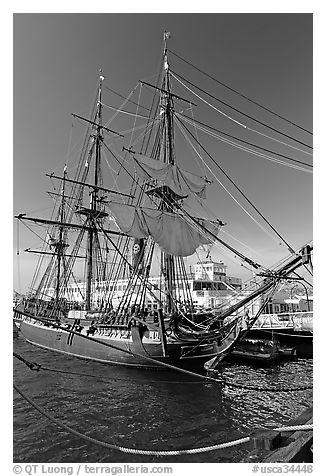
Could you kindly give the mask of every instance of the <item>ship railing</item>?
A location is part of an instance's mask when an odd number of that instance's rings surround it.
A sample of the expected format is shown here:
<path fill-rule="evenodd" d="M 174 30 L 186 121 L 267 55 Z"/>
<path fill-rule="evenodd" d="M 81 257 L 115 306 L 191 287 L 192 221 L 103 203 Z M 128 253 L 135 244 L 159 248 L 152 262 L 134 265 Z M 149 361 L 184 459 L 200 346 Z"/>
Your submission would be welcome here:
<path fill-rule="evenodd" d="M 295 320 L 303 318 L 313 319 L 313 311 L 298 311 L 296 312 L 288 312 L 269 314 L 262 314 L 258 319 L 253 326 L 253 328 L 293 328 Z"/>

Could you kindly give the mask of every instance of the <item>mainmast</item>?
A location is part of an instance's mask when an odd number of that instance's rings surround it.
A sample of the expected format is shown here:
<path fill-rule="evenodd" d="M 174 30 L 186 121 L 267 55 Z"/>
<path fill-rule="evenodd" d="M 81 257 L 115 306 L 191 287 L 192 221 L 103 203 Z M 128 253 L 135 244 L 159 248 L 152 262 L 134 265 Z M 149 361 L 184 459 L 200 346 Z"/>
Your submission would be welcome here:
<path fill-rule="evenodd" d="M 104 78 L 102 74 L 102 70 L 100 70 L 97 108 L 97 112 L 95 120 L 96 124 L 96 133 L 94 138 L 95 144 L 95 151 L 94 188 L 90 195 L 90 209 L 88 215 L 88 222 L 89 228 L 88 235 L 87 258 L 86 290 L 86 310 L 90 310 L 91 306 L 91 297 L 93 273 L 93 265 L 94 243 L 96 231 L 95 223 L 96 217 L 101 216 L 101 212 L 97 213 L 97 201 L 99 192 L 96 186 L 99 185 L 100 175 L 101 147 L 102 137 L 101 138 L 102 120 L 102 82 Z"/>
<path fill-rule="evenodd" d="M 167 156 L 167 162 L 173 165 L 175 161 L 174 152 L 174 137 L 173 114 L 173 102 L 170 89 L 170 84 L 169 69 L 167 49 L 167 40 L 171 34 L 168 32 L 164 32 L 164 70 L 163 89 L 167 90 L 166 97 L 165 109 L 166 123 L 167 121 L 166 128 Z"/>
<path fill-rule="evenodd" d="M 168 58 L 167 45 L 167 40 L 170 36 L 170 33 L 165 31 L 164 34 L 164 74 L 162 88 L 165 92 L 162 93 L 161 104 L 165 112 L 164 117 L 166 122 L 164 125 L 164 134 L 163 138 L 164 144 L 164 155 L 163 160 L 170 164 L 175 164 L 174 139 L 173 114 L 173 100 L 171 95 Z M 171 313 L 175 306 L 175 301 L 173 297 L 174 289 L 175 274 L 174 257 L 167 253 L 162 253 L 162 261 L 164 272 L 165 281 L 167 293 L 167 312 Z M 162 204 L 162 211 L 173 212 L 173 198 L 168 187 L 164 192 Z"/>

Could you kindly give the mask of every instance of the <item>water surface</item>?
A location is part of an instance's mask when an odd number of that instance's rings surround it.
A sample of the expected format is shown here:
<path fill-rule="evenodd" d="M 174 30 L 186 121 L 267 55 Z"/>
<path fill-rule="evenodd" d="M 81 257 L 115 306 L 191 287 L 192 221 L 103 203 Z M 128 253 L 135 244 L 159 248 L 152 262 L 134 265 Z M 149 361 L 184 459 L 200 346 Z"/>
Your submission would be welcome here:
<path fill-rule="evenodd" d="M 244 437 L 258 428 L 274 428 L 285 424 L 312 404 L 312 390 L 281 393 L 251 391 L 233 388 L 219 384 L 194 381 L 191 377 L 171 371 L 144 371 L 89 362 L 32 346 L 20 336 L 14 339 L 14 350 L 26 359 L 54 369 L 86 374 L 82 376 L 46 371 L 34 372 L 14 357 L 14 380 L 17 386 L 52 416 L 80 432 L 92 437 L 109 443 L 135 448 L 162 450 L 186 449 L 213 445 Z M 131 455 L 95 445 L 65 431 L 49 421 L 14 391 L 14 462 L 21 463 L 68 463 L 179 462 L 239 462 L 249 451 L 242 446 L 194 455 L 184 455 L 176 457 L 160 457 Z M 268 387 L 283 386 L 300 386 L 312 384 L 312 359 L 299 359 L 295 361 L 286 361 L 264 368 L 249 365 L 227 364 L 220 370 L 221 376 L 238 383 Z"/>

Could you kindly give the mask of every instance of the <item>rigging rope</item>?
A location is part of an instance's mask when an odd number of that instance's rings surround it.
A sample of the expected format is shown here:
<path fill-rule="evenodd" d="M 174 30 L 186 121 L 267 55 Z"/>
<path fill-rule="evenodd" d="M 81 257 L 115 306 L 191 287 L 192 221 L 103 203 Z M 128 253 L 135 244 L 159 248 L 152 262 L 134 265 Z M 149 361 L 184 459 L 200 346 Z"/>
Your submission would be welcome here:
<path fill-rule="evenodd" d="M 239 138 L 230 134 L 215 128 L 209 125 L 190 117 L 183 114 L 183 113 L 179 112 L 177 114 L 193 122 L 194 124 L 192 125 L 198 124 L 202 126 L 231 138 L 243 143 L 257 148 L 258 149 L 274 154 L 300 164 L 311 168 L 314 166 L 312 165 L 307 163 L 293 158 L 288 156 L 269 149 L 259 146 L 255 144 Z M 307 154 L 311 156 L 313 155 L 311 154 Z"/>
<path fill-rule="evenodd" d="M 234 147 L 249 153 L 258 157 L 264 158 L 265 159 L 282 165 L 309 173 L 313 172 L 297 165 L 291 164 L 289 163 L 262 153 L 251 149 L 228 139 L 222 137 L 215 133 L 208 130 L 201 126 L 194 124 L 191 120 L 187 119 L 183 116 L 182 116 L 188 124 L 193 125 L 196 131 L 198 127 L 198 129 L 215 138 Z M 178 116 L 178 112 L 176 115 Z M 300 161 L 295 161 L 298 162 Z"/>
<path fill-rule="evenodd" d="M 197 158 L 197 154 L 201 160 L 201 162 L 199 162 L 199 167 L 202 168 L 204 176 L 205 176 L 205 165 L 203 162 L 203 160 L 199 152 L 198 153 L 196 149 L 193 145 L 191 148 L 192 153 L 193 151 L 196 153 L 193 153 L 192 154 L 198 164 Z M 190 103 L 190 109 L 192 117 L 193 121 L 194 120 L 194 116 L 193 109 L 192 105 Z M 195 129 L 196 135 L 197 140 L 199 141 L 198 135 L 197 133 L 197 129 Z M 186 139 L 187 141 L 187 136 Z"/>
<path fill-rule="evenodd" d="M 105 85 L 104 84 L 104 88 L 105 88 L 111 92 L 112 92 L 117 95 L 123 99 L 127 99 L 127 101 L 134 104 L 135 105 L 140 106 L 140 107 L 149 111 L 150 111 L 150 109 L 144 106 L 138 104 L 130 99 L 129 99 L 117 92 L 111 89 Z"/>
<path fill-rule="evenodd" d="M 312 132 L 309 131 L 289 120 L 280 115 L 261 105 L 251 100 L 247 97 L 236 91 L 231 88 L 208 75 L 207 76 L 221 84 L 227 88 L 238 94 L 246 99 L 251 102 L 266 110 L 276 116 L 295 126 L 313 136 Z M 277 132 L 281 134 L 283 133 L 273 128 L 267 124 L 262 123 L 258 120 L 246 114 L 226 103 L 223 103 L 223 101 L 219 101 L 231 108 L 235 110 L 241 114 L 246 116 L 257 122 L 262 124 L 266 127 L 276 131 Z M 188 80 L 184 78 L 182 79 L 186 80 L 189 84 L 191 84 L 199 89 L 201 89 L 199 87 L 193 84 Z M 202 72 L 204 72 L 197 68 L 193 65 L 191 65 L 195 68 Z M 297 141 L 296 139 L 289 136 L 291 139 Z M 181 75 L 178 76 L 182 77 Z"/>
<path fill-rule="evenodd" d="M 169 49 L 170 52 L 177 57 L 195 69 L 211 79 L 221 85 L 233 92 L 244 98 L 250 102 L 285 121 L 306 132 L 311 135 L 313 135 L 314 134 L 310 131 L 297 124 L 266 107 L 255 101 L 251 99 L 247 96 L 224 83 L 210 75 L 194 65 L 190 62 L 181 57 L 176 53 Z"/>
<path fill-rule="evenodd" d="M 178 123 L 177 124 L 179 127 L 181 132 L 187 141 L 193 149 L 199 156 L 206 167 L 212 175 L 217 181 L 220 185 L 230 196 L 235 202 L 257 225 L 259 227 L 269 236 L 275 241 L 278 243 L 278 240 L 276 240 L 275 236 L 270 233 L 267 229 L 254 218 L 234 196 L 219 179 L 209 166 L 207 164 L 199 153 L 194 147 L 192 143 L 190 141 L 189 137 L 187 137 L 183 129 L 181 128 L 180 127 Z M 180 122 L 181 126 L 184 127 L 181 121 Z M 199 141 L 198 142 L 196 138 L 196 143 L 200 144 Z"/>
<path fill-rule="evenodd" d="M 117 111 L 120 113 L 136 117 L 147 119 L 149 119 L 149 117 L 148 116 L 144 116 L 140 115 L 137 113 L 136 114 L 128 111 L 123 111 L 123 110 L 119 108 L 115 108 L 106 104 L 102 103 L 101 102 L 102 106 L 103 106 L 107 108 L 112 110 Z"/>
<path fill-rule="evenodd" d="M 124 453 L 154 456 L 176 456 L 186 454 L 195 454 L 213 451 L 239 445 L 250 441 L 250 437 L 246 437 L 220 444 L 197 448 L 174 450 L 166 450 L 168 451 L 137 449 L 135 448 L 125 447 L 102 441 L 88 436 L 74 429 L 55 418 L 47 412 L 33 400 L 29 398 L 14 382 L 13 386 L 16 391 L 33 407 L 40 413 L 59 427 L 78 437 L 103 447 L 117 450 Z M 289 431 L 310 430 L 314 429 L 312 424 L 307 425 L 299 425 L 277 428 L 276 431 Z"/>
<path fill-rule="evenodd" d="M 263 135 L 268 138 L 274 141 L 286 146 L 302 152 L 307 153 L 306 151 L 297 148 L 289 144 L 267 135 L 261 133 L 245 124 L 241 123 L 217 108 L 204 99 L 187 86 L 171 72 L 171 75 L 181 84 L 189 91 L 210 107 L 215 110 L 219 113 L 228 118 L 228 119 L 244 128 L 256 133 Z M 183 79 L 187 82 L 214 99 L 226 105 L 232 109 L 234 109 L 249 118 L 254 120 L 264 126 L 267 127 L 280 134 L 311 149 L 312 147 L 300 141 L 295 139 L 288 135 L 268 126 L 261 122 L 256 120 L 249 116 L 228 105 L 222 101 L 213 96 L 208 93 L 184 78 Z"/>
<path fill-rule="evenodd" d="M 292 253 L 296 252 L 294 250 L 281 235 L 275 228 L 264 216 L 257 208 L 252 202 L 236 184 L 231 178 L 217 162 L 212 156 L 204 147 L 200 142 L 199 144 L 200 146 L 208 156 L 218 168 L 227 178 L 234 186 L 237 190 L 246 200 L 253 208 L 259 215 L 271 228 L 277 235 L 285 244 L 290 252 Z M 196 139 L 192 133 L 190 131 L 180 120 L 180 118 L 177 118 L 178 122 L 179 120 L 183 126 L 195 141 L 196 141 Z"/>

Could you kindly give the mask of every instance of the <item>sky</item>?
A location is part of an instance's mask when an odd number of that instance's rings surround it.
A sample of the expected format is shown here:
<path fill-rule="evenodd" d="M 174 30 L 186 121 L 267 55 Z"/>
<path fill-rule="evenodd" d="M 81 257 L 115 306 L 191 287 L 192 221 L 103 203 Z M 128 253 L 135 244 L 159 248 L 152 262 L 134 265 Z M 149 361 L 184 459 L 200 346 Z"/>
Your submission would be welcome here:
<path fill-rule="evenodd" d="M 45 193 L 53 187 L 45 173 L 61 173 L 69 151 L 78 141 L 81 126 L 72 121 L 71 113 L 88 117 L 97 85 L 99 67 L 104 71 L 105 85 L 126 96 L 142 80 L 153 82 L 161 59 L 164 30 L 171 32 L 169 49 L 218 80 L 312 132 L 313 100 L 313 25 L 311 14 L 207 13 L 154 14 L 74 13 L 15 13 L 13 17 L 13 214 L 24 213 L 30 216 L 50 217 L 51 198 Z M 214 158 L 294 249 L 312 240 L 312 174 L 259 158 L 199 133 Z M 265 233 L 238 207 L 221 186 L 208 189 L 209 206 L 228 225 L 224 228 L 234 246 L 261 264 L 271 265 L 288 254 L 286 246 L 279 244 L 280 240 Z M 311 164 L 311 156 L 265 137 L 263 133 L 305 151 L 309 149 L 253 122 L 197 91 L 205 99 L 255 131 L 245 129 L 209 107 L 198 119 L 245 140 Z M 260 109 L 206 77 L 171 53 L 168 61 L 171 69 L 222 100 L 297 139 L 311 145 L 311 135 Z M 32 277 L 36 257 L 23 252 L 25 248 L 38 246 L 37 237 L 20 226 L 18 243 L 16 221 L 14 227 L 13 263 L 14 289 L 25 293 Z M 230 257 L 222 251 L 213 257 L 227 262 L 230 274 L 246 276 Z M 191 168 L 189 152 L 183 147 L 177 162 L 186 169 Z M 208 165 L 233 194 L 239 198 L 233 187 L 219 174 L 215 165 L 206 158 Z M 120 99 L 106 91 L 102 102 L 119 107 Z M 175 93 L 190 99 L 190 94 L 174 79 Z M 193 102 L 200 103 L 201 99 L 192 97 Z M 150 103 L 145 92 L 143 101 Z M 222 240 L 228 236 L 221 233 Z"/>

